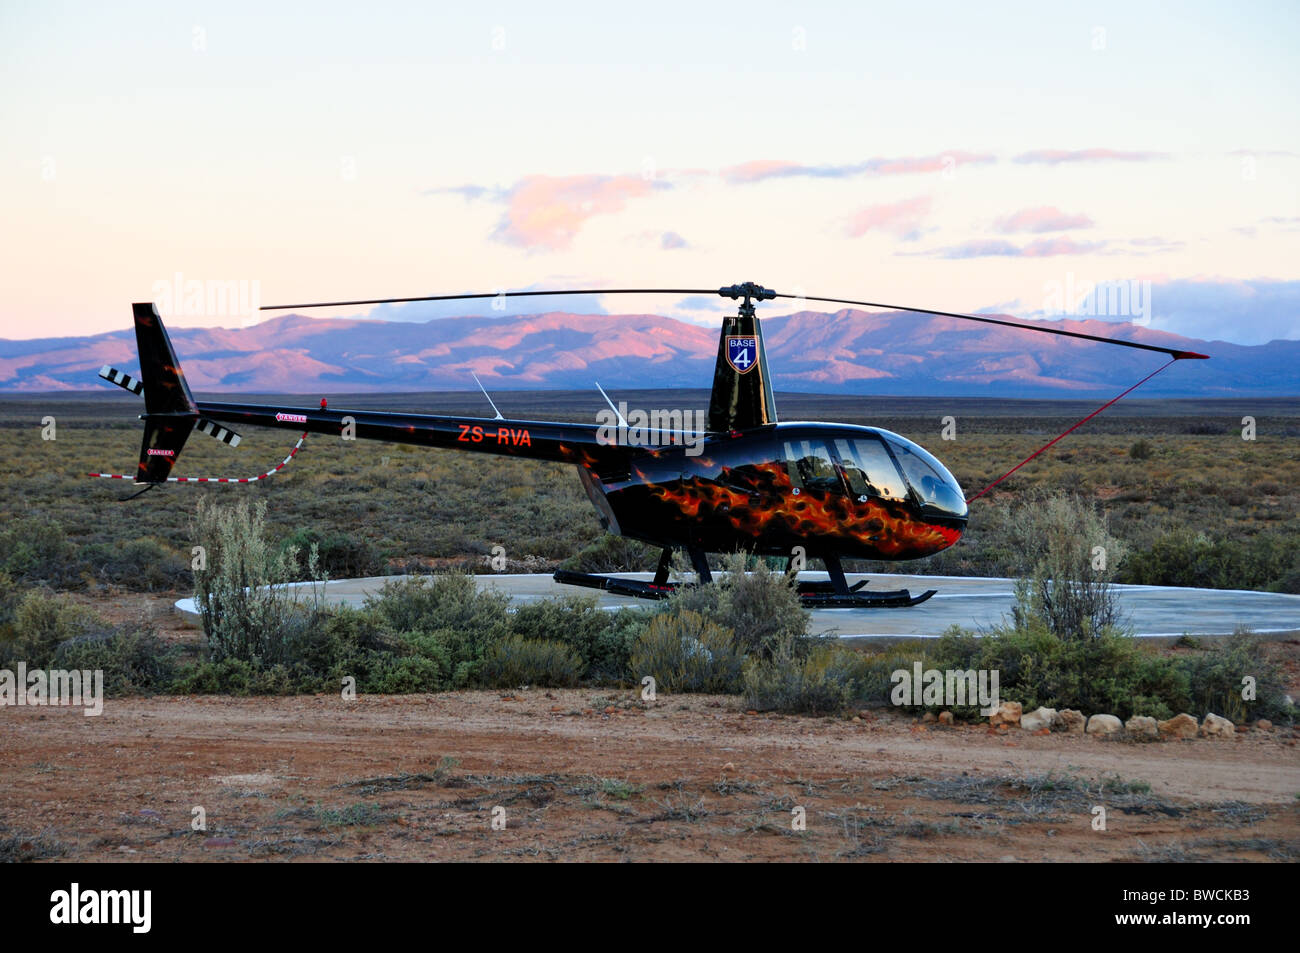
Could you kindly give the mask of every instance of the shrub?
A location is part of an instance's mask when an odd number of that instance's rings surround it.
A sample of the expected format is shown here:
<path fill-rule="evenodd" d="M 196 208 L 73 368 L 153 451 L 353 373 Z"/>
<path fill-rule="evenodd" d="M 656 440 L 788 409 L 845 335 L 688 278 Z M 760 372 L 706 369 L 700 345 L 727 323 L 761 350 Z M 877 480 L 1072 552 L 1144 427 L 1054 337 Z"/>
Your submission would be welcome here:
<path fill-rule="evenodd" d="M 17 610 L 25 594 L 25 590 L 14 581 L 7 573 L 0 571 L 0 659 L 4 656 L 5 644 L 13 640 L 17 634 L 14 626 Z"/>
<path fill-rule="evenodd" d="M 385 569 L 385 561 L 370 540 L 342 533 L 324 533 L 317 530 L 304 528 L 296 531 L 284 540 L 280 547 L 282 551 L 294 550 L 300 553 L 308 553 L 315 547 L 318 557 L 318 566 L 321 573 L 334 578 L 359 578 L 376 575 Z M 300 571 L 299 578 L 310 579 L 310 575 Z"/>
<path fill-rule="evenodd" d="M 1135 460 L 1144 460 L 1149 459 L 1152 455 L 1152 446 L 1146 439 L 1139 439 L 1130 446 L 1128 453 L 1129 457 Z"/>
<path fill-rule="evenodd" d="M 483 662 L 481 676 L 483 683 L 490 686 L 515 688 L 525 685 L 552 687 L 570 687 L 576 685 L 583 666 L 582 660 L 570 646 L 555 640 L 525 638 L 518 635 L 512 635 L 490 647 Z"/>
<path fill-rule="evenodd" d="M 473 681 L 489 647 L 510 635 L 510 619 L 507 612 L 508 596 L 495 590 L 478 591 L 472 576 L 457 573 L 435 576 L 417 576 L 386 583 L 378 595 L 368 599 L 365 606 L 388 631 L 429 635 L 438 633 L 437 642 L 451 666 L 450 681 L 453 687 L 463 687 Z"/>
<path fill-rule="evenodd" d="M 528 639 L 555 639 L 567 645 L 580 657 L 585 680 L 603 684 L 624 683 L 629 679 L 628 662 L 635 639 L 648 622 L 649 612 L 637 609 L 621 609 L 615 612 L 606 611 L 598 607 L 594 598 L 585 596 L 566 596 L 560 598 L 543 600 L 518 607 L 511 617 L 512 630 L 515 635 Z"/>
<path fill-rule="evenodd" d="M 588 680 L 602 684 L 623 686 L 631 682 L 638 682 L 631 670 L 631 654 L 638 638 L 648 625 L 652 616 L 647 610 L 625 608 L 608 614 L 608 624 L 604 631 L 598 636 L 590 657 L 586 659 Z"/>
<path fill-rule="evenodd" d="M 12 627 L 13 637 L 0 644 L 0 652 L 6 661 L 24 661 L 30 668 L 43 668 L 49 665 L 61 643 L 87 633 L 89 629 L 107 630 L 106 624 L 92 613 L 46 591 L 32 590 L 25 594 L 14 612 Z"/>
<path fill-rule="evenodd" d="M 41 518 L 26 518 L 7 523 L 0 531 L 0 570 L 20 582 L 67 586 L 78 584 L 82 568 L 74 547 L 68 542 L 61 527 L 53 521 Z"/>
<path fill-rule="evenodd" d="M 571 571 L 592 573 L 652 571 L 657 567 L 659 553 L 656 548 L 627 537 L 606 533 L 564 561 L 560 567 Z"/>
<path fill-rule="evenodd" d="M 1159 538 L 1147 549 L 1134 552 L 1125 562 L 1119 579 L 1127 583 L 1205 588 L 1253 589 L 1300 592 L 1300 554 L 1293 543 L 1280 534 L 1261 533 L 1244 541 L 1215 539 L 1205 534 L 1182 529 Z"/>
<path fill-rule="evenodd" d="M 801 658 L 814 643 L 806 637 L 810 616 L 802 606 L 792 577 L 771 570 L 765 561 L 755 560 L 753 570 L 746 573 L 747 558 L 742 554 L 730 554 L 726 560 L 726 573 L 713 586 L 689 586 L 678 589 L 668 601 L 669 611 L 698 613 L 715 624 L 734 633 L 734 639 L 743 652 L 770 658 L 782 647 Z"/>
<path fill-rule="evenodd" d="M 755 659 L 745 666 L 743 683 L 746 706 L 753 709 L 814 714 L 827 714 L 842 711 L 854 696 L 856 687 L 855 671 L 859 666 L 854 652 L 829 644 L 822 644 L 812 649 L 801 659 L 788 656 L 767 660 Z"/>
<path fill-rule="evenodd" d="M 1094 503 L 1067 496 L 1039 494 L 1014 509 L 1011 522 L 1016 551 L 1021 554 L 1021 570 L 1027 574 L 1017 583 L 1017 599 L 1013 613 L 1018 627 L 1029 628 L 1040 622 L 1051 632 L 1064 640 L 1097 638 L 1120 622 L 1120 610 L 1110 581 L 1126 547 L 1108 532 L 1106 520 Z"/>
<path fill-rule="evenodd" d="M 729 693 L 739 689 L 742 671 L 743 653 L 735 642 L 732 633 L 695 612 L 683 610 L 667 612 L 654 616 L 647 627 L 638 637 L 631 653 L 629 665 L 633 678 L 638 680 L 648 674 L 655 679 L 657 687 L 667 692 L 706 692 Z"/>
<path fill-rule="evenodd" d="M 192 578 L 188 563 L 178 554 L 165 548 L 156 539 L 142 538 L 121 545 L 110 543 L 94 543 L 83 548 L 81 557 L 85 567 L 98 581 L 121 586 L 136 591 L 155 591 L 175 589 L 190 584 Z"/>
<path fill-rule="evenodd" d="M 284 585 L 297 576 L 297 552 L 277 548 L 268 542 L 265 529 L 266 505 L 262 500 L 251 506 L 245 501 L 224 505 L 201 499 L 197 508 L 195 537 L 206 552 L 206 567 L 195 571 L 196 597 L 212 661 L 235 658 L 266 668 L 292 659 L 294 645 L 313 627 L 312 610 L 297 603 L 293 592 Z M 314 553 L 307 558 L 310 571 L 315 575 Z"/>
<path fill-rule="evenodd" d="M 1122 719 L 1141 714 L 1165 719 L 1184 709 L 1188 695 L 1188 679 L 1172 663 L 1131 637 L 1108 630 L 1088 640 L 1062 639 L 1049 630 L 1040 620 L 1024 628 L 1002 627 L 980 637 L 953 629 L 943 635 L 935 647 L 933 666 L 942 669 L 998 670 L 1000 697 L 1018 700 L 1027 711 L 1040 706 L 1078 709 L 1088 713 L 1113 713 Z"/>
<path fill-rule="evenodd" d="M 176 674 L 175 650 L 165 645 L 151 629 L 120 628 L 112 631 L 76 636 L 60 644 L 51 662 L 51 667 L 69 670 L 102 670 L 104 674 L 104 695 L 121 695 L 131 693 L 150 694 L 167 690 Z"/>
<path fill-rule="evenodd" d="M 1210 712 L 1224 716 L 1239 724 L 1259 718 L 1295 718 L 1294 708 L 1285 704 L 1285 684 L 1280 671 L 1263 653 L 1259 639 L 1247 629 L 1238 628 L 1232 637 L 1216 642 L 1208 652 L 1180 656 L 1173 662 L 1187 677 L 1189 702 L 1185 710 L 1201 717 Z M 1255 679 L 1255 700 L 1242 699 L 1243 679 L 1246 675 Z"/>

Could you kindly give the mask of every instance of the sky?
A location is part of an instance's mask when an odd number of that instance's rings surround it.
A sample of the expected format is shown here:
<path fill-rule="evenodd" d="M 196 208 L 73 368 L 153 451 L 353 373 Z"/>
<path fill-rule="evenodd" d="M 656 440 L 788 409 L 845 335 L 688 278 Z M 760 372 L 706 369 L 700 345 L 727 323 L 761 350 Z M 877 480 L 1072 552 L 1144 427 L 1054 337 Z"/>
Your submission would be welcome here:
<path fill-rule="evenodd" d="M 522 289 L 630 287 L 710 288 L 750 279 L 783 292 L 1032 317 L 1092 313 L 1194 336 L 1254 345 L 1300 333 L 1300 3 L 966 3 L 520 4 L 24 3 L 0 1 L 0 208 L 0 338 L 87 335 L 129 327 L 130 302 L 153 299 L 174 326 L 239 326 L 264 318 L 255 305 Z M 727 305 L 715 298 L 598 297 L 532 306 L 716 320 Z M 471 312 L 464 307 L 351 307 L 315 313 L 412 319 Z M 1120 313 L 1094 287 L 1132 290 Z"/>

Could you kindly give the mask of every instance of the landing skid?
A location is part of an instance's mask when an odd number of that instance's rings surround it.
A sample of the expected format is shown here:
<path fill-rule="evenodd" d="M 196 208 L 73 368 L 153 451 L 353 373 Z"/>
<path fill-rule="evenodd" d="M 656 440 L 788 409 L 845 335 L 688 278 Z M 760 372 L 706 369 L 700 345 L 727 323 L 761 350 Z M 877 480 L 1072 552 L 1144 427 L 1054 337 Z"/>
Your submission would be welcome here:
<path fill-rule="evenodd" d="M 929 589 L 914 597 L 907 589 L 872 592 L 861 591 L 867 584 L 865 579 L 849 587 L 838 559 L 833 556 L 825 559 L 830 577 L 827 581 L 798 582 L 796 589 L 805 608 L 897 608 L 914 606 L 924 602 L 936 594 L 937 590 Z M 564 570 L 556 571 L 553 578 L 559 583 L 597 589 L 620 595 L 651 600 L 667 599 L 679 586 L 668 581 L 670 564 L 669 553 L 665 550 L 653 581 L 647 581 Z M 713 582 L 702 554 L 691 553 L 702 584 Z M 704 571 L 698 572 L 702 563 Z"/>

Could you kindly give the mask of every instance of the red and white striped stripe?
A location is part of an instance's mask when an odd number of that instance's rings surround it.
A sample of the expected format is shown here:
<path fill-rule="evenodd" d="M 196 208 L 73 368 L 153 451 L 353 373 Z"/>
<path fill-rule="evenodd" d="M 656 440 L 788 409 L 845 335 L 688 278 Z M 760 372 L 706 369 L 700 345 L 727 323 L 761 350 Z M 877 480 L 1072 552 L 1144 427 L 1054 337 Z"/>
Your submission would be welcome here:
<path fill-rule="evenodd" d="M 277 473 L 290 463 L 301 447 L 308 433 L 304 431 L 297 442 L 283 461 L 270 470 L 257 476 L 244 478 L 204 477 L 168 477 L 166 482 L 189 483 L 248 483 L 260 481 Z M 87 476 L 94 478 L 103 478 L 133 480 L 137 479 L 135 475 L 103 473 L 92 473 Z"/>

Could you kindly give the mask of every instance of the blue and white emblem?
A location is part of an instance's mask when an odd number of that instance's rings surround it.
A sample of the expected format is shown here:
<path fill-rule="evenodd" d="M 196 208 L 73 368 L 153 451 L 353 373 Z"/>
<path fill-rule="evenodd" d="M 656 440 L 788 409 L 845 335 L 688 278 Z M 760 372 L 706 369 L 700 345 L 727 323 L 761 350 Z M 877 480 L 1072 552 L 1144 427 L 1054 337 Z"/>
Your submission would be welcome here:
<path fill-rule="evenodd" d="M 752 336 L 728 336 L 726 344 L 727 361 L 737 372 L 744 374 L 753 368 L 757 362 L 757 339 Z"/>

